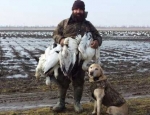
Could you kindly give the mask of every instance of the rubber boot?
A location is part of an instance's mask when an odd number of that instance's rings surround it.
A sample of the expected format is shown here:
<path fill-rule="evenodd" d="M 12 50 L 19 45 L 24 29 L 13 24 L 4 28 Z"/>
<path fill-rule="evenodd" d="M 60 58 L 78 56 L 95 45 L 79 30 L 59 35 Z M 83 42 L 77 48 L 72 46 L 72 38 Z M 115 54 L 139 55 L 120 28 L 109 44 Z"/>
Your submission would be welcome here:
<path fill-rule="evenodd" d="M 63 88 L 59 88 L 58 94 L 59 98 L 58 102 L 57 103 L 53 108 L 53 111 L 59 112 L 64 110 L 65 108 L 66 110 L 65 105 L 65 98 L 67 90 L 68 89 Z"/>
<path fill-rule="evenodd" d="M 75 112 L 79 113 L 83 111 L 83 109 L 80 103 L 82 95 L 83 89 L 83 87 L 75 87 L 74 90 L 74 108 Z"/>

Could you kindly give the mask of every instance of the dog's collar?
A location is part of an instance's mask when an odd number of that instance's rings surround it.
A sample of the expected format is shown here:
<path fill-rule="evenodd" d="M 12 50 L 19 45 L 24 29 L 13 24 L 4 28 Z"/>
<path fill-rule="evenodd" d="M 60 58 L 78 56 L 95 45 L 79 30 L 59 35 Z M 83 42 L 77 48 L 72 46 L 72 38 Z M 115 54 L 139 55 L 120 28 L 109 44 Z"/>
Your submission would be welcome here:
<path fill-rule="evenodd" d="M 107 80 L 107 77 L 105 76 L 96 76 L 98 77 L 91 78 L 90 77 L 89 82 L 99 82 L 105 80 Z"/>
<path fill-rule="evenodd" d="M 93 82 L 98 83 L 105 81 L 107 81 L 107 79 L 102 79 L 104 80 L 99 80 Z"/>
<path fill-rule="evenodd" d="M 98 81 L 99 79 L 99 77 L 94 77 L 93 79 L 94 81 Z"/>

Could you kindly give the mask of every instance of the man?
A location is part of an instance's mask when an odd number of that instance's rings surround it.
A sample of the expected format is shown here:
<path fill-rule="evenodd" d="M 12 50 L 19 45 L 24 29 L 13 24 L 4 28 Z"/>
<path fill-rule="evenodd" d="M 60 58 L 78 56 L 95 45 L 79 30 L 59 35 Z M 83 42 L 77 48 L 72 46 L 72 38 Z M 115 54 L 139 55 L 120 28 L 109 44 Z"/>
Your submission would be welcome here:
<path fill-rule="evenodd" d="M 54 30 L 53 38 L 55 41 L 55 42 L 60 44 L 63 46 L 64 39 L 67 37 L 70 37 L 75 38 L 76 35 L 80 34 L 83 36 L 85 32 L 89 31 L 91 32 L 94 39 L 95 40 L 91 43 L 91 47 L 95 49 L 102 44 L 102 39 L 98 32 L 95 28 L 90 22 L 85 19 L 86 18 L 85 5 L 83 1 L 77 0 L 76 0 L 73 5 L 72 8 L 72 13 L 71 17 L 60 22 L 57 27 L 55 31 Z M 81 112 L 83 109 L 81 105 L 80 106 L 80 101 L 82 96 L 84 81 L 85 72 L 82 69 L 82 60 L 79 65 L 76 62 L 75 66 L 72 71 L 72 83 L 74 90 L 74 108 L 76 112 Z M 59 111 L 63 111 L 65 108 L 65 98 L 67 90 L 71 81 L 66 77 L 65 77 L 61 71 L 60 69 L 59 71 L 59 75 L 57 80 L 54 81 L 56 81 L 59 88 L 58 91 L 59 100 L 57 104 L 53 107 L 53 110 L 58 112 Z"/>

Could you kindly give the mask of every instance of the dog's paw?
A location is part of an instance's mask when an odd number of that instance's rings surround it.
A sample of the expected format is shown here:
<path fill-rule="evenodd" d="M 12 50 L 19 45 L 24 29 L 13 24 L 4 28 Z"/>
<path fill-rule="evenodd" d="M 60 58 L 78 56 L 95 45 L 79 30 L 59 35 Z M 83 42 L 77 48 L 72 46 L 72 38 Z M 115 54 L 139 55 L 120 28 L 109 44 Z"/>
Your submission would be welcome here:
<path fill-rule="evenodd" d="M 96 111 L 94 111 L 93 110 L 92 115 L 96 115 Z"/>

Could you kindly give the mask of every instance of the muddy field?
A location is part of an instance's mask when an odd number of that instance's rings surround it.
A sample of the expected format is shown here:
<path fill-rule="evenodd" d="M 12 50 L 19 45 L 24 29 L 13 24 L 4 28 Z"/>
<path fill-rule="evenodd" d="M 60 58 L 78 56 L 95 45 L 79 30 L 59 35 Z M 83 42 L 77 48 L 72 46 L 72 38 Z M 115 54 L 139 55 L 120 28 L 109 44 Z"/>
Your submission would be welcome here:
<path fill-rule="evenodd" d="M 34 76 L 35 69 L 37 64 L 37 59 L 52 42 L 52 39 L 44 38 L 9 38 L 0 38 L 0 111 L 8 110 L 25 109 L 39 107 L 53 106 L 57 100 L 57 95 L 56 91 L 57 87 L 53 84 L 51 89 L 45 85 L 45 80 L 44 78 L 37 82 Z M 132 38 L 128 38 L 126 39 L 103 39 L 103 42 L 100 53 L 101 53 L 101 63 L 105 73 L 108 77 L 113 86 L 127 99 L 132 98 L 137 98 L 150 97 L 150 89 L 149 91 L 150 85 L 150 38 L 144 39 L 140 38 L 136 39 Z M 89 89 L 89 84 L 86 77 L 85 80 L 85 88 L 82 100 L 82 102 L 86 102 L 90 100 Z M 70 85 L 67 95 L 67 103 L 72 103 L 73 98 L 72 93 L 72 88 Z"/>

